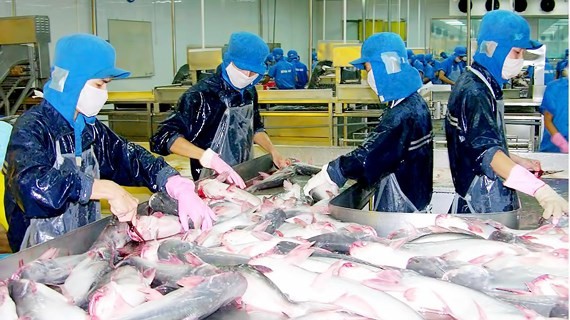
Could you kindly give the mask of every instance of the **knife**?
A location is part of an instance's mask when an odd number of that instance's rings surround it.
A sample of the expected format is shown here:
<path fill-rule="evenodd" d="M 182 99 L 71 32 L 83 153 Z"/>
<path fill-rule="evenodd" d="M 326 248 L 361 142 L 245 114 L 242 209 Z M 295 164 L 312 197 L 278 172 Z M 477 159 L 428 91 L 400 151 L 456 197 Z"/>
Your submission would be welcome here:
<path fill-rule="evenodd" d="M 545 170 L 547 171 L 541 170 L 537 171 L 533 170 L 529 171 L 534 174 L 539 178 L 545 175 L 549 175 L 562 172 L 565 170 Z"/>

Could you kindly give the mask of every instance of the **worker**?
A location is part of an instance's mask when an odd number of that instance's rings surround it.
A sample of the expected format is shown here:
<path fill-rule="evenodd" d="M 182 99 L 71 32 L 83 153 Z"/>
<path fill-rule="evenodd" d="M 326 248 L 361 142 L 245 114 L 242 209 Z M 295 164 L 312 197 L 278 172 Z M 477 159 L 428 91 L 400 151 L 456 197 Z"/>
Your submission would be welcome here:
<path fill-rule="evenodd" d="M 304 89 L 308 81 L 309 74 L 308 73 L 308 69 L 306 65 L 300 61 L 300 57 L 297 52 L 298 51 L 293 50 L 289 50 L 287 54 L 288 58 L 287 61 L 291 63 L 294 67 L 296 75 L 296 79 L 295 86 L 296 89 Z"/>
<path fill-rule="evenodd" d="M 407 52 L 408 62 L 417 70 L 420 77 L 420 82 L 421 80 L 423 84 L 424 74 L 424 68 L 423 63 L 419 61 L 418 56 L 415 55 L 412 49 L 407 49 L 406 54 Z"/>
<path fill-rule="evenodd" d="M 427 69 L 426 73 L 430 79 L 433 85 L 434 84 L 440 84 L 442 83 L 438 76 L 438 73 L 435 71 L 439 69 L 438 68 L 440 63 L 436 60 L 433 58 L 433 54 L 426 54 L 425 57 L 425 64 Z"/>
<path fill-rule="evenodd" d="M 568 75 L 564 75 L 563 72 L 566 68 L 567 71 L 568 61 L 568 53 L 569 53 L 568 49 L 565 49 L 565 56 L 559 61 L 558 62 L 556 66 L 556 79 L 562 78 L 563 77 Z"/>
<path fill-rule="evenodd" d="M 266 58 L 264 62 L 266 66 L 267 70 L 268 69 L 275 64 L 275 60 L 273 55 L 274 54 L 270 53 L 266 56 Z"/>
<path fill-rule="evenodd" d="M 509 153 L 505 134 L 504 107 L 502 85 L 519 73 L 523 66 L 523 54 L 526 49 L 537 49 L 541 44 L 530 39 L 530 27 L 526 20 L 515 13 L 504 10 L 496 10 L 483 15 L 477 40 L 478 49 L 474 57 L 474 62 L 458 80 L 451 93 L 448 105 L 448 113 L 445 120 L 445 127 L 450 166 L 456 193 L 451 212 L 481 214 L 513 211 L 520 208 L 516 190 L 535 197 L 544 209 L 543 217 L 548 218 L 553 215 L 559 217 L 568 210 L 568 203 L 551 188 L 530 171 L 540 172 L 541 166 L 539 161 L 531 160 Z"/>
<path fill-rule="evenodd" d="M 313 47 L 311 51 L 312 65 L 313 70 L 317 65 L 318 61 L 319 62 L 317 57 L 317 53 L 315 49 Z"/>
<path fill-rule="evenodd" d="M 273 51 L 273 55 L 275 60 L 275 64 L 270 68 L 267 76 L 264 80 L 264 84 L 266 82 L 272 77 L 275 81 L 278 89 L 286 90 L 289 89 L 295 89 L 296 77 L 295 68 L 291 63 L 287 62 L 283 55 L 284 54 L 283 49 L 279 48 L 275 48 Z"/>
<path fill-rule="evenodd" d="M 373 91 L 379 96 L 380 102 L 387 103 L 389 107 L 383 114 L 378 125 L 356 149 L 324 165 L 321 171 L 309 180 L 304 189 L 305 195 L 311 195 L 318 191 L 336 194 L 348 179 L 354 179 L 368 186 L 378 186 L 378 191 L 374 207 L 376 211 L 395 212 L 422 212 L 428 210 L 432 192 L 433 154 L 433 136 L 430 112 L 426 103 L 417 91 L 422 86 L 417 70 L 408 63 L 406 50 L 403 42 L 399 35 L 389 32 L 373 34 L 361 46 L 361 58 L 351 62 L 355 67 L 366 70 L 368 83 Z"/>
<path fill-rule="evenodd" d="M 417 56 L 416 54 L 416 59 L 420 65 L 419 68 L 420 69 L 416 68 L 420 74 L 420 77 L 422 81 L 422 84 L 427 84 L 430 80 L 430 73 L 433 73 L 433 68 L 427 64 L 426 65 L 425 59 L 425 55 L 423 54 L 418 54 Z"/>
<path fill-rule="evenodd" d="M 448 58 L 448 54 L 446 52 L 442 51 L 440 54 L 440 58 L 443 60 L 447 59 Z"/>
<path fill-rule="evenodd" d="M 544 119 L 545 129 L 540 147 L 540 152 L 557 152 L 568 153 L 568 105 L 569 83 L 567 77 L 563 77 L 550 83 L 546 88 L 539 111 L 544 115 Z"/>
<path fill-rule="evenodd" d="M 95 36 L 86 34 L 74 34 L 61 38 L 56 44 L 54 62 L 50 80 L 44 85 L 44 98 L 39 105 L 33 107 L 18 118 L 13 127 L 5 161 L 5 209 L 9 225 L 8 240 L 13 252 L 52 239 L 94 221 L 100 217 L 99 199 L 108 199 L 111 211 L 120 221 L 137 223 L 135 218 L 138 201 L 121 186 L 145 186 L 154 192 L 167 191 L 169 195 L 178 200 L 181 223 L 188 230 L 188 218 L 192 219 L 195 226 L 210 227 L 215 215 L 194 192 L 194 183 L 189 179 L 183 178 L 161 158 L 157 158 L 140 146 L 129 142 L 116 134 L 96 118 L 108 97 L 107 84 L 114 79 L 126 78 L 130 73 L 115 66 L 115 50 L 108 42 Z"/>
<path fill-rule="evenodd" d="M 447 84 L 454 85 L 460 75 L 464 72 L 466 65 L 466 47 L 462 46 L 458 46 L 454 49 L 454 53 L 452 55 L 442 62 L 437 71 L 439 72 L 439 77 L 443 84 Z"/>
<path fill-rule="evenodd" d="M 150 139 L 151 151 L 162 155 L 175 154 L 190 158 L 192 176 L 196 180 L 214 172 L 201 168 L 210 169 L 219 174 L 226 172 L 228 181 L 240 187 L 244 187 L 243 179 L 230 167 L 251 159 L 253 142 L 259 145 L 271 154 L 274 164 L 280 168 L 291 163 L 276 150 L 265 130 L 260 116 L 255 87 L 266 71 L 264 62 L 269 50 L 265 42 L 257 35 L 247 32 L 237 32 L 230 36 L 227 52 L 224 55 L 222 64 L 214 74 L 200 81 L 194 86 L 188 89 L 180 98 L 176 110 L 161 123 L 157 131 Z"/>

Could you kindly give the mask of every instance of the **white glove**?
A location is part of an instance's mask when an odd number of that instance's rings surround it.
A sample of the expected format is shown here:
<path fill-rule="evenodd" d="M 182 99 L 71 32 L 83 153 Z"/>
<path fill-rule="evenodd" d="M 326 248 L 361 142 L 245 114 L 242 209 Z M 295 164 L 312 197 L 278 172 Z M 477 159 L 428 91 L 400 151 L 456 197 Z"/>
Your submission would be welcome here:
<path fill-rule="evenodd" d="M 310 194 L 317 188 L 325 193 L 330 193 L 333 195 L 337 195 L 339 192 L 339 187 L 331 179 L 327 171 L 328 165 L 329 164 L 325 164 L 322 168 L 322 170 L 311 178 L 304 187 L 303 191 L 306 196 L 311 196 Z"/>
<path fill-rule="evenodd" d="M 557 220 L 563 215 L 568 213 L 568 202 L 557 193 L 549 186 L 545 184 L 545 185 L 536 190 L 534 196 L 542 207 L 544 208 L 543 217 L 544 219 L 548 219 L 552 216 Z"/>

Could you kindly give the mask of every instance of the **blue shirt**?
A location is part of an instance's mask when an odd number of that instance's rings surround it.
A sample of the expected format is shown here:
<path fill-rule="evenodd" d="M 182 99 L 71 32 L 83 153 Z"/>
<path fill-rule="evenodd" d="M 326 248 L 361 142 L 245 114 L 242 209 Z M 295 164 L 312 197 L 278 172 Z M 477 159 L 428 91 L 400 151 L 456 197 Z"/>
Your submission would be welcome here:
<path fill-rule="evenodd" d="M 275 79 L 276 85 L 279 89 L 295 89 L 296 76 L 294 68 L 292 64 L 282 59 L 281 58 L 274 66 L 270 68 L 268 75 Z"/>
<path fill-rule="evenodd" d="M 304 89 L 306 84 L 308 83 L 308 70 L 307 66 L 303 63 L 299 61 L 295 60 L 294 60 L 290 63 L 292 63 L 295 69 L 296 77 L 297 77 L 295 85 L 296 90 L 297 89 Z"/>
<path fill-rule="evenodd" d="M 462 61 L 458 62 L 455 61 L 455 57 L 451 56 L 442 62 L 438 70 L 442 70 L 445 72 L 445 76 L 449 79 L 455 82 L 464 71 L 466 66 L 466 62 Z"/>
<path fill-rule="evenodd" d="M 568 84 L 569 86 L 568 78 L 564 77 L 553 81 L 547 86 L 539 111 L 543 114 L 545 110 L 553 115 L 553 123 L 556 128 L 565 139 L 568 140 L 568 106 L 569 102 L 568 97 L 569 91 Z M 543 138 L 540 147 L 540 152 L 560 152 L 559 148 L 550 141 L 551 135 L 545 127 L 543 134 Z"/>

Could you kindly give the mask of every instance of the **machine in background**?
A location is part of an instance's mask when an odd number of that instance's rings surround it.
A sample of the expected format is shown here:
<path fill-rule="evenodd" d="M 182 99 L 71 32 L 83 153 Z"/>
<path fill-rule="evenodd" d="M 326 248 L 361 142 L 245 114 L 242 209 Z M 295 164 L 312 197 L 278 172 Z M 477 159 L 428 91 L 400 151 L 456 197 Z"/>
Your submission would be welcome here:
<path fill-rule="evenodd" d="M 0 114 L 10 116 L 15 114 L 22 105 L 25 98 L 29 96 L 34 88 L 41 88 L 50 76 L 49 43 L 51 39 L 49 18 L 45 16 L 18 16 L 12 17 L 0 18 L 0 30 L 10 30 L 10 32 L 0 32 Z"/>

